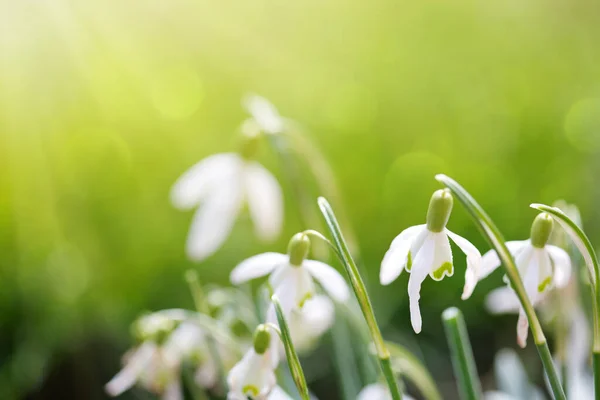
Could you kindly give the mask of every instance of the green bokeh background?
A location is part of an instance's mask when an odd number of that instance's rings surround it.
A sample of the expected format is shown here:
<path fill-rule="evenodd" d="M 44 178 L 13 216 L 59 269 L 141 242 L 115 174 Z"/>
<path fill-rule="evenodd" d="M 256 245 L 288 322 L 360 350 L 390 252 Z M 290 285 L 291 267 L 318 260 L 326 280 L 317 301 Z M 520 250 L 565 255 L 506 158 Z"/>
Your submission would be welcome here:
<path fill-rule="evenodd" d="M 130 345 L 129 324 L 142 310 L 192 306 L 182 275 L 186 269 L 196 268 L 204 282 L 226 283 L 230 269 L 240 260 L 265 250 L 284 251 L 288 238 L 302 227 L 287 191 L 285 232 L 277 243 L 265 245 L 255 241 L 247 215 L 241 218 L 226 245 L 206 262 L 192 263 L 185 258 L 184 243 L 192 214 L 174 210 L 167 197 L 173 181 L 193 163 L 211 154 L 235 149 L 239 124 L 247 117 L 239 101 L 249 91 L 268 97 L 284 115 L 299 121 L 330 162 L 338 180 L 344 204 L 360 244 L 363 268 L 385 335 L 411 346 L 432 370 L 449 399 L 456 395 L 439 315 L 444 308 L 457 303 L 466 315 L 484 385 L 492 388 L 491 364 L 495 350 L 514 345 L 515 317 L 493 318 L 481 306 L 486 292 L 502 283 L 500 272 L 481 284 L 470 301 L 460 302 L 465 262 L 456 254 L 456 276 L 439 283 L 428 280 L 422 290 L 423 331 L 418 337 L 411 332 L 405 291 L 406 275 L 386 289 L 377 284 L 379 262 L 394 236 L 408 226 L 423 222 L 430 193 L 439 187 L 432 176 L 441 171 L 459 180 L 487 210 L 508 239 L 526 238 L 534 213 L 527 204 L 563 198 L 580 206 L 587 233 L 597 244 L 600 214 L 597 210 L 600 139 L 600 5 L 593 1 L 423 1 L 419 2 L 312 0 L 297 2 L 265 0 L 211 2 L 202 0 L 144 1 L 109 0 L 36 2 L 0 0 L 0 385 L 2 398 L 103 398 L 102 386 L 119 368 L 119 355 Z M 486 251 L 487 247 L 462 209 L 457 206 L 448 226 Z M 263 145 L 259 159 L 282 180 L 278 159 Z M 325 376 L 317 387 L 323 398 L 336 398 L 334 378 Z M 526 349 L 534 378 L 539 370 L 533 349 Z"/>

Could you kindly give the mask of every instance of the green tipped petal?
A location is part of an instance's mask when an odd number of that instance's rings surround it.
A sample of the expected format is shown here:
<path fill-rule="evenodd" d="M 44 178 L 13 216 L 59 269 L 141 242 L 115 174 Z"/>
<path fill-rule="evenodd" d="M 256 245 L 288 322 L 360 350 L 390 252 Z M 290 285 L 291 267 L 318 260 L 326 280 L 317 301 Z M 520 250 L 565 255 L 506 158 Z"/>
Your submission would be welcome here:
<path fill-rule="evenodd" d="M 453 264 L 449 262 L 445 262 L 441 267 L 432 272 L 432 278 L 437 281 L 443 279 L 444 275 L 451 276 L 453 275 Z"/>
<path fill-rule="evenodd" d="M 450 216 L 453 205 L 453 198 L 449 189 L 441 189 L 434 192 L 430 201 L 427 216 L 427 229 L 432 232 L 440 232 L 444 230 Z"/>

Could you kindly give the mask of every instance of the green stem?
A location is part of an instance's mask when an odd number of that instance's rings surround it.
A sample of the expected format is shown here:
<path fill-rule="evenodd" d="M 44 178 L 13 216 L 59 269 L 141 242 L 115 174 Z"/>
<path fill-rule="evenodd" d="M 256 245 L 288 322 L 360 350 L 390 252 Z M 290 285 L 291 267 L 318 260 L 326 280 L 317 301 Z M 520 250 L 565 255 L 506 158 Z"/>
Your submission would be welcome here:
<path fill-rule="evenodd" d="M 556 393 L 561 393 L 562 395 L 561 399 L 566 399 L 561 385 L 559 376 L 556 371 L 552 357 L 547 343 L 543 343 L 537 344 L 536 342 L 536 346 L 544 367 L 546 371 L 549 383 L 550 383 L 552 391 L 556 398 Z"/>
<path fill-rule="evenodd" d="M 474 400 L 478 400 L 482 398 L 482 394 L 481 387 L 476 368 L 465 322 L 461 312 L 458 308 L 452 307 L 445 310 L 442 315 L 442 319 L 451 353 L 454 370 L 457 377 L 460 395 L 462 399 Z"/>
<path fill-rule="evenodd" d="M 401 400 L 402 396 L 395 378 L 391 369 L 390 358 L 390 354 L 386 347 L 374 314 L 372 305 L 364 284 L 357 267 L 351 255 L 340 228 L 334 213 L 330 205 L 325 198 L 319 196 L 318 204 L 333 238 L 342 262 L 351 283 L 352 287 L 370 331 L 376 350 L 379 361 L 391 393 L 393 400 Z"/>
<path fill-rule="evenodd" d="M 441 174 L 436 176 L 436 179 L 451 190 L 472 217 L 476 225 L 492 246 L 496 251 L 505 269 L 506 275 L 510 282 L 511 287 L 516 294 L 528 320 L 532 335 L 537 346 L 546 346 L 546 339 L 539 321 L 525 289 L 516 265 L 510 253 L 507 248 L 503 237 L 499 230 L 484 210 L 466 190 L 458 183 L 445 175 Z M 562 389 L 553 363 L 546 363 L 542 359 L 547 375 L 550 380 L 555 379 L 556 381 L 550 383 L 556 400 L 561 400 L 566 399 L 564 392 Z M 543 357 L 541 351 L 539 356 Z"/>
<path fill-rule="evenodd" d="M 303 400 L 310 400 L 310 396 L 303 370 L 296 351 L 292 341 L 290 331 L 280 303 L 276 295 L 272 295 L 271 299 L 274 305 L 278 321 L 279 328 L 269 325 L 274 330 L 278 333 L 284 345 L 289 368 L 297 388 Z"/>

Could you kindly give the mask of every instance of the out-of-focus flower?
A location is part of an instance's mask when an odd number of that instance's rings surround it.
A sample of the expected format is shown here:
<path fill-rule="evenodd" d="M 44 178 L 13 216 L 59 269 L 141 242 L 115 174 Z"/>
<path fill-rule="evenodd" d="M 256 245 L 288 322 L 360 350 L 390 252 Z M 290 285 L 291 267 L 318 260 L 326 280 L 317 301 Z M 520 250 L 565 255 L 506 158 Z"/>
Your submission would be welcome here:
<path fill-rule="evenodd" d="M 223 243 L 230 233 L 243 204 L 247 203 L 257 236 L 264 241 L 274 240 L 280 233 L 283 221 L 283 198 L 281 188 L 273 175 L 257 162 L 236 153 L 224 153 L 210 156 L 194 165 L 177 180 L 171 191 L 171 200 L 175 207 L 186 210 L 199 206 L 193 219 L 187 241 L 187 253 L 190 258 L 200 261 L 213 254 Z"/>
<path fill-rule="evenodd" d="M 162 396 L 163 400 L 178 400 L 183 398 L 180 385 L 179 374 L 180 360 L 177 353 L 163 350 L 162 344 L 174 328 L 175 322 L 159 314 L 150 314 L 139 319 L 134 326 L 135 332 L 142 340 L 141 344 L 127 353 L 124 357 L 124 367 L 106 384 L 105 389 L 110 396 L 117 396 L 129 389 L 137 383 L 152 392 Z"/>
<path fill-rule="evenodd" d="M 516 352 L 511 349 L 502 349 L 496 355 L 494 361 L 494 370 L 498 391 L 491 391 L 484 393 L 485 400 L 543 400 L 545 397 L 539 388 L 529 382 L 526 371 Z"/>
<path fill-rule="evenodd" d="M 297 308 L 293 309 L 288 317 L 288 325 L 293 343 L 296 351 L 300 353 L 309 351 L 314 347 L 318 339 L 332 326 L 335 316 L 335 307 L 333 303 L 327 296 L 322 295 L 318 295 L 306 301 L 304 305 L 301 309 Z M 278 324 L 277 319 L 273 313 L 271 313 L 268 321 L 274 324 Z"/>
<path fill-rule="evenodd" d="M 271 335 L 267 326 L 261 325 L 255 330 L 253 347 L 249 349 L 242 359 L 230 371 L 227 378 L 227 382 L 229 387 L 228 400 L 263 400 L 268 399 L 276 384 L 276 379 L 274 371 L 278 362 L 278 357 L 271 342 Z"/>
<path fill-rule="evenodd" d="M 553 225 L 553 218 L 547 214 L 543 213 L 537 216 L 532 225 L 530 240 L 506 242 L 506 246 L 513 256 L 522 279 L 528 296 L 534 307 L 542 301 L 550 289 L 556 286 L 560 288 L 566 286 L 569 281 L 571 273 L 571 263 L 568 254 L 558 247 L 547 244 Z M 504 289 L 491 292 L 486 302 L 491 311 L 500 312 L 510 311 L 515 305 L 516 296 L 511 289 L 505 288 Z M 495 250 L 491 250 L 483 256 L 480 279 L 484 278 L 500 266 L 501 262 Z M 521 347 L 525 347 L 528 334 L 528 322 L 524 310 L 519 306 L 519 319 L 517 325 L 517 341 Z"/>
<path fill-rule="evenodd" d="M 346 282 L 339 272 L 332 267 L 322 262 L 306 259 L 310 245 L 310 240 L 306 234 L 300 233 L 291 238 L 288 254 L 274 253 L 264 253 L 249 258 L 237 265 L 231 273 L 230 278 L 231 282 L 236 285 L 250 280 L 270 274 L 269 282 L 274 292 L 279 298 L 286 317 L 295 308 L 302 308 L 306 301 L 313 297 L 315 293 L 315 285 L 313 279 L 316 279 L 330 296 L 337 301 L 344 302 L 349 298 L 349 289 Z"/>
<path fill-rule="evenodd" d="M 410 303 L 411 322 L 415 332 L 420 333 L 422 324 L 419 304 L 421 284 L 428 275 L 438 282 L 446 276 L 452 276 L 454 272 L 451 247 L 449 241 L 450 237 L 467 256 L 467 271 L 465 277 L 465 286 L 462 299 L 468 298 L 471 294 L 477 281 L 478 272 L 481 261 L 481 255 L 477 248 L 464 238 L 450 231 L 446 227 L 453 205 L 452 196 L 448 188 L 434 192 L 429 205 L 426 224 L 410 227 L 401 232 L 393 241 L 382 262 L 380 273 L 380 281 L 382 285 L 387 285 L 394 281 L 405 268 L 410 274 L 408 286 L 408 292 Z"/>
<path fill-rule="evenodd" d="M 265 98 L 255 94 L 251 94 L 244 97 L 243 104 L 249 113 L 251 114 L 252 120 L 262 132 L 269 134 L 277 134 L 282 132 L 284 127 L 284 120 L 279 114 L 275 106 Z"/>
<path fill-rule="evenodd" d="M 366 386 L 360 391 L 357 397 L 357 400 L 392 400 L 391 395 L 387 386 L 381 383 L 375 383 Z M 411 400 L 413 399 L 410 395 L 403 394 L 403 400 Z"/>

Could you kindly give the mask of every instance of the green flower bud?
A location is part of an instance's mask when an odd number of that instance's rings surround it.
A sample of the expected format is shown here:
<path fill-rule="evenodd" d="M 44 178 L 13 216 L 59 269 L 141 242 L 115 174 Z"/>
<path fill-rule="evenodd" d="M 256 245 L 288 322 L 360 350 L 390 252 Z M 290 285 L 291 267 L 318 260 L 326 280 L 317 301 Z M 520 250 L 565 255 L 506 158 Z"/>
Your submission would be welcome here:
<path fill-rule="evenodd" d="M 164 342 L 169 335 L 175 328 L 177 324 L 176 321 L 159 314 L 150 314 L 142 317 L 135 321 L 132 327 L 134 337 L 139 341 L 142 342 L 150 340 L 160 344 Z"/>
<path fill-rule="evenodd" d="M 553 218 L 549 214 L 545 213 L 540 213 L 535 219 L 532 225 L 531 232 L 531 243 L 534 247 L 541 248 L 545 246 L 549 239 L 553 228 Z"/>
<path fill-rule="evenodd" d="M 310 238 L 305 233 L 299 233 L 294 235 L 290 241 L 288 247 L 288 252 L 289 256 L 290 264 L 294 266 L 301 266 L 302 262 L 306 259 L 310 248 Z"/>
<path fill-rule="evenodd" d="M 453 205 L 453 198 L 449 189 L 441 189 L 434 192 L 431 198 L 427 214 L 427 229 L 432 232 L 440 232 L 444 230 L 450 216 Z"/>
<path fill-rule="evenodd" d="M 242 135 L 242 139 L 240 151 L 240 155 L 246 160 L 250 160 L 254 159 L 258 149 L 261 135 L 259 131 L 255 131 L 251 132 L 247 132 Z"/>
<path fill-rule="evenodd" d="M 254 333 L 254 337 L 253 342 L 254 349 L 257 354 L 264 354 L 270 345 L 271 335 L 267 326 L 260 324 L 256 329 Z"/>

